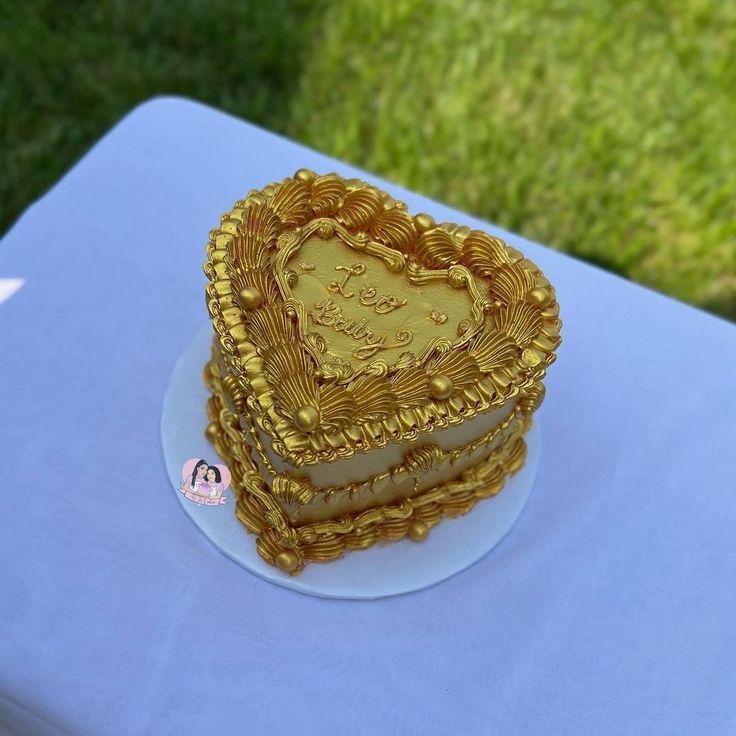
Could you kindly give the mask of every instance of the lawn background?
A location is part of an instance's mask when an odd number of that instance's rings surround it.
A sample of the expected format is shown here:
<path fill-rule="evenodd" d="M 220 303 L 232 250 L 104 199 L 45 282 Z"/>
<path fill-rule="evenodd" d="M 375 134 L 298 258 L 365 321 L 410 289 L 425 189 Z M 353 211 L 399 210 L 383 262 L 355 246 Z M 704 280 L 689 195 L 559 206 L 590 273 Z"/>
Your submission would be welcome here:
<path fill-rule="evenodd" d="M 0 233 L 122 115 L 139 102 L 157 94 L 181 94 L 209 103 L 510 229 L 729 318 L 736 319 L 736 3 L 693 0 L 626 2 L 558 0 L 507 2 L 387 0 L 294 0 L 151 2 L 0 1 Z"/>

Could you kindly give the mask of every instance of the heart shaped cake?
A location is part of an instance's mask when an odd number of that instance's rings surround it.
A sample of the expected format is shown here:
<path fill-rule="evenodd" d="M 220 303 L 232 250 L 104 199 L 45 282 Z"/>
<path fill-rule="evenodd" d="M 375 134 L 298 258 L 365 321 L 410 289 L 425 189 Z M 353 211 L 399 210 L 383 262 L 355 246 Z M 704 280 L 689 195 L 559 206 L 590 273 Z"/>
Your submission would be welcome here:
<path fill-rule="evenodd" d="M 531 261 L 496 237 L 449 223 L 437 225 L 428 214 L 409 215 L 405 205 L 365 182 L 301 170 L 293 177 L 251 193 L 222 218 L 207 244 L 207 303 L 214 329 L 212 355 L 204 373 L 210 392 L 208 437 L 231 470 L 239 520 L 256 535 L 259 555 L 288 573 L 298 574 L 307 563 L 333 560 L 346 552 L 405 537 L 421 542 L 441 519 L 467 513 L 478 501 L 501 492 L 506 476 L 522 468 L 526 450 L 524 435 L 545 394 L 542 380 L 560 342 L 559 310 L 551 284 Z"/>

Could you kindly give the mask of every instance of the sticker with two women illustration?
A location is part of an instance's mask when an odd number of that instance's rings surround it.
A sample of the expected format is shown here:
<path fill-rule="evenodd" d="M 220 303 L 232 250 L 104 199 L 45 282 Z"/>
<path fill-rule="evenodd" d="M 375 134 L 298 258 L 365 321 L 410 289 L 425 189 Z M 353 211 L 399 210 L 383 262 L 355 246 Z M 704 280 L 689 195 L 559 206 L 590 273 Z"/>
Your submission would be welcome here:
<path fill-rule="evenodd" d="M 221 505 L 227 503 L 227 498 L 224 494 L 230 484 L 231 476 L 227 466 L 220 464 L 209 464 L 204 458 L 191 458 L 185 462 L 182 468 L 182 482 L 178 490 L 189 500 L 200 505 L 209 506 Z"/>

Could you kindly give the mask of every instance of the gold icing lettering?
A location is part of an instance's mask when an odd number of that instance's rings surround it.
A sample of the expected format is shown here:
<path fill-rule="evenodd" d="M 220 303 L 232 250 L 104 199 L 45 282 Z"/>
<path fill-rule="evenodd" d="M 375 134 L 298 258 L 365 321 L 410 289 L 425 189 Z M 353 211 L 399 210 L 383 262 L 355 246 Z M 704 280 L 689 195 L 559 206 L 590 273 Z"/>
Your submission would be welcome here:
<path fill-rule="evenodd" d="M 386 343 L 387 335 L 376 334 L 365 318 L 355 321 L 344 316 L 341 307 L 329 298 L 314 303 L 313 310 L 309 314 L 311 321 L 317 325 L 330 327 L 337 332 L 350 336 L 355 340 L 364 343 L 352 352 L 353 358 L 357 360 L 366 360 L 374 356 L 377 352 L 405 346 L 412 342 L 414 335 L 410 330 L 402 329 L 397 331 L 394 337 L 395 343 Z"/>
<path fill-rule="evenodd" d="M 361 287 L 359 294 L 359 298 L 361 303 L 366 306 L 372 306 L 377 314 L 386 314 L 407 304 L 407 299 L 399 299 L 393 295 L 382 296 L 378 296 L 376 289 L 372 286 Z"/>
<path fill-rule="evenodd" d="M 377 314 L 386 314 L 407 304 L 407 300 L 390 295 L 379 295 L 375 287 L 369 285 L 359 288 L 359 301 L 365 306 L 372 307 Z M 336 265 L 334 270 L 345 273 L 341 281 L 335 280 L 328 285 L 329 291 L 340 294 L 346 298 L 351 298 L 355 295 L 354 291 L 348 289 L 348 283 L 351 277 L 365 274 L 366 266 L 361 263 L 356 263 L 350 266 Z M 307 266 L 312 264 L 305 264 L 302 260 L 299 264 L 302 270 L 310 270 Z"/>
<path fill-rule="evenodd" d="M 336 280 L 330 283 L 328 287 L 330 291 L 341 294 L 344 298 L 351 298 L 355 295 L 353 291 L 347 291 L 346 288 L 348 282 L 351 277 L 363 274 L 366 269 L 365 265 L 361 263 L 358 263 L 351 266 L 338 265 L 334 266 L 336 271 L 346 271 L 345 275 L 341 281 Z"/>

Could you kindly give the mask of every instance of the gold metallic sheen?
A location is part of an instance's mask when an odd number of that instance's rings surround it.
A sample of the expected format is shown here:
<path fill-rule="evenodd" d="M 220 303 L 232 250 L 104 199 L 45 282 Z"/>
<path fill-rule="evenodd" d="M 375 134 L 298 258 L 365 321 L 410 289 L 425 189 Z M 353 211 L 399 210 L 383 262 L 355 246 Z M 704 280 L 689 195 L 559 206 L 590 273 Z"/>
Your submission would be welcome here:
<path fill-rule="evenodd" d="M 320 413 L 315 407 L 308 405 L 304 405 L 298 409 L 295 415 L 295 423 L 298 428 L 305 432 L 312 432 L 318 427 L 320 420 Z"/>
<path fill-rule="evenodd" d="M 274 561 L 276 566 L 284 572 L 292 573 L 296 571 L 299 566 L 300 562 L 298 555 L 289 550 L 285 550 L 278 553 L 275 557 Z"/>
<path fill-rule="evenodd" d="M 410 521 L 407 532 L 412 541 L 417 542 L 423 541 L 428 537 L 429 531 L 429 526 L 423 521 L 419 519 Z"/>
<path fill-rule="evenodd" d="M 441 374 L 430 376 L 429 381 L 429 387 L 432 398 L 440 400 L 448 399 L 452 395 L 454 388 L 452 380 L 448 376 Z"/>
<path fill-rule="evenodd" d="M 560 341 L 560 320 L 552 286 L 533 264 L 498 238 L 449 223 L 437 226 L 429 215 L 409 216 L 405 205 L 364 182 L 331 174 L 319 176 L 303 171 L 297 176 L 252 192 L 221 219 L 221 227 L 210 232 L 205 270 L 209 280 L 207 304 L 223 355 L 235 375 L 250 376 L 242 388 L 250 392 L 250 408 L 271 438 L 272 451 L 294 467 L 332 461 L 458 423 L 515 398 L 531 385 L 542 380 Z M 337 238 L 356 251 L 380 260 L 391 273 L 402 273 L 415 288 L 441 281 L 456 289 L 467 289 L 472 298 L 471 316 L 460 324 L 457 338 L 448 343 L 444 338 L 434 340 L 419 354 L 412 351 L 418 340 L 408 343 L 408 330 L 390 341 L 407 347 L 400 360 L 386 361 L 375 355 L 357 370 L 329 353 L 324 337 L 309 330 L 307 309 L 291 292 L 297 280 L 298 258 L 290 259 L 310 237 Z M 466 360 L 457 376 L 441 370 L 456 384 L 451 399 L 430 401 L 431 365 L 450 351 Z M 309 435 L 295 424 L 295 412 L 303 403 L 320 407 L 321 422 Z M 257 307 L 247 308 L 231 297 L 247 288 L 256 288 L 262 297 Z M 372 375 L 384 388 L 361 381 Z M 295 348 L 278 353 L 281 342 Z M 381 406 L 365 406 L 373 396 Z M 472 400 L 465 385 L 476 390 Z M 322 393 L 329 397 L 323 412 Z M 422 330 L 429 330 L 430 321 L 422 322 Z"/>
<path fill-rule="evenodd" d="M 464 472 L 455 480 L 431 488 L 400 503 L 374 507 L 334 521 L 329 521 L 295 525 L 278 499 L 285 498 L 290 503 L 306 503 L 310 497 L 292 487 L 294 481 L 287 481 L 284 490 L 268 487 L 252 456 L 246 432 L 241 428 L 237 418 L 222 400 L 224 384 L 210 363 L 210 370 L 206 372 L 206 380 L 213 394 L 208 404 L 208 414 L 217 428 L 214 447 L 231 469 L 233 489 L 236 495 L 236 515 L 248 530 L 258 535 L 257 550 L 264 560 L 294 575 L 299 574 L 305 565 L 312 562 L 324 562 L 339 558 L 347 551 L 367 548 L 378 542 L 395 540 L 410 534 L 410 525 L 417 519 L 431 528 L 443 519 L 468 513 L 478 501 L 497 494 L 503 487 L 506 476 L 522 467 L 527 452 L 523 437 L 530 425 L 530 415 L 519 414 L 522 421 L 486 459 Z M 462 449 L 463 453 L 473 451 L 496 436 L 495 432 Z M 512 415 L 503 425 L 510 429 L 516 416 Z M 261 442 L 251 433 L 257 445 Z M 283 483 L 276 478 L 273 483 Z"/>
<path fill-rule="evenodd" d="M 544 289 L 538 288 L 534 288 L 529 294 L 529 301 L 537 304 L 540 306 L 545 306 L 549 301 L 549 293 Z"/>
<path fill-rule="evenodd" d="M 544 395 L 543 379 L 559 345 L 561 324 L 553 287 L 533 263 L 493 235 L 450 223 L 437 224 L 428 214 L 411 215 L 404 204 L 363 181 L 302 169 L 295 176 L 248 193 L 210 233 L 204 270 L 208 280 L 206 302 L 214 330 L 212 358 L 203 376 L 212 394 L 206 407 L 210 421 L 205 434 L 231 470 L 237 517 L 257 538 L 257 551 L 266 561 L 295 576 L 309 563 L 333 560 L 349 551 L 408 536 L 420 542 L 441 519 L 467 513 L 480 500 L 499 493 L 507 476 L 523 467 L 526 450 L 524 436 Z M 299 469 L 336 462 L 402 442 L 402 460 L 396 465 L 346 485 L 313 487 Z M 503 407 L 505 418 L 483 436 L 449 452 L 432 441 L 433 433 Z M 359 302 L 365 313 L 344 311 L 318 332 L 312 320 L 314 291 L 303 291 L 305 282 L 326 286 L 337 278 L 344 288 L 328 295 L 351 307 Z M 364 341 L 368 332 L 385 340 L 403 346 L 383 359 L 378 351 L 355 363 L 345 359 L 343 347 L 333 351 L 337 334 Z M 331 268 L 360 263 L 371 269 L 343 283 L 345 274 Z M 408 294 L 424 291 L 421 312 Z M 452 480 L 432 486 L 427 473 Z M 458 293 L 467 301 L 470 310 L 460 315 Z M 322 255 L 310 250 L 310 243 L 320 246 Z M 340 260 L 330 253 L 340 248 Z"/>
<path fill-rule="evenodd" d="M 315 172 L 309 169 L 304 168 L 297 171 L 294 177 L 306 183 L 312 183 L 316 178 Z"/>
<path fill-rule="evenodd" d="M 207 427 L 205 431 L 205 437 L 209 442 L 214 443 L 218 435 L 218 426 L 216 422 L 210 422 Z"/>
<path fill-rule="evenodd" d="M 435 221 L 431 216 L 427 214 L 422 213 L 416 215 L 413 219 L 414 225 L 418 233 L 423 233 L 435 227 Z"/>
<path fill-rule="evenodd" d="M 243 308 L 247 310 L 253 310 L 260 306 L 263 300 L 263 297 L 260 291 L 256 287 L 248 286 L 240 290 L 239 295 L 239 301 Z"/>

